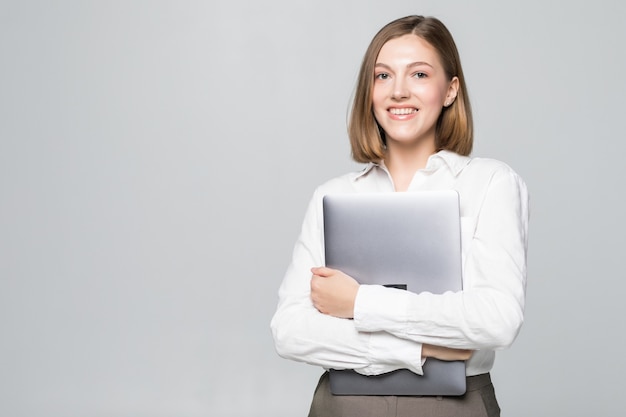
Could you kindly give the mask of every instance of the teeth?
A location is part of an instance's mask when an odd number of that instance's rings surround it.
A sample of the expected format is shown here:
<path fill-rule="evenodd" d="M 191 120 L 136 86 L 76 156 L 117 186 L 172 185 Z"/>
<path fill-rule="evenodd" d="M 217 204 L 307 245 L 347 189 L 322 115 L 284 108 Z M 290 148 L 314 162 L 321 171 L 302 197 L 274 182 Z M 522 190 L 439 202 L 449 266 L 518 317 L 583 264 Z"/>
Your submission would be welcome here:
<path fill-rule="evenodd" d="M 389 110 L 392 114 L 397 115 L 405 115 L 413 113 L 417 111 L 417 109 L 413 108 L 392 108 Z"/>

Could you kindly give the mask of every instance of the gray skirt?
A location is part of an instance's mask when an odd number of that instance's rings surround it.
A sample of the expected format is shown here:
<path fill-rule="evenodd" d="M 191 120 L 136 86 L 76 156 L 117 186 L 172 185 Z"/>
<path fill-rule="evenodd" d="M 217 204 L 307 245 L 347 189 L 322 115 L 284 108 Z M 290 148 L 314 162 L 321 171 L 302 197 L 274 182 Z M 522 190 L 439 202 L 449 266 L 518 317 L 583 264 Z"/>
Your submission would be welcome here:
<path fill-rule="evenodd" d="M 494 388 L 488 373 L 467 378 L 467 392 L 462 396 L 449 397 L 411 396 L 336 396 L 331 394 L 327 372 L 325 372 L 320 379 L 314 395 L 308 417 L 436 417 L 440 416 L 487 417 L 500 417 L 500 409 L 495 396 Z"/>

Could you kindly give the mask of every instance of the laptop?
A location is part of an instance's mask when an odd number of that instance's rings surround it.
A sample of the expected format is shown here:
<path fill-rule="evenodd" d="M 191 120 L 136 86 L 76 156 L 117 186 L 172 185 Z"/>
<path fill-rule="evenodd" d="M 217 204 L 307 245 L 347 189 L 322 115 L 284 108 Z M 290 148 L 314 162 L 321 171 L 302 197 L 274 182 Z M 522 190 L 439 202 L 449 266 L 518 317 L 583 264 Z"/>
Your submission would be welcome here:
<path fill-rule="evenodd" d="M 426 291 L 437 294 L 462 290 L 462 275 L 459 196 L 455 190 L 344 194 L 330 194 L 323 197 L 324 238 L 326 266 L 338 269 L 353 277 L 362 284 L 377 284 L 403 289 L 417 293 Z M 465 361 L 442 361 L 428 357 L 423 368 L 424 375 L 420 376 L 406 369 L 375 376 L 365 376 L 350 370 L 329 370 L 331 392 L 336 395 L 463 395 L 466 389 Z"/>

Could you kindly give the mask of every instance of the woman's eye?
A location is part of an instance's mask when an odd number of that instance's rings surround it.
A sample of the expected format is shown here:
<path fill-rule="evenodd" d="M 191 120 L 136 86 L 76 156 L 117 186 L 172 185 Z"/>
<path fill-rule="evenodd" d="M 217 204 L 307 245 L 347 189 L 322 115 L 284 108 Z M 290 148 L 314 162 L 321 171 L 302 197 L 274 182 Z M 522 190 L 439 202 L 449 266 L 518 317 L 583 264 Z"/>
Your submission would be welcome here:
<path fill-rule="evenodd" d="M 375 78 L 381 80 L 385 80 L 389 78 L 389 74 L 385 73 L 380 73 L 375 75 Z"/>
<path fill-rule="evenodd" d="M 419 78 L 426 78 L 427 76 L 427 74 L 422 72 L 418 72 L 414 74 L 414 77 Z"/>

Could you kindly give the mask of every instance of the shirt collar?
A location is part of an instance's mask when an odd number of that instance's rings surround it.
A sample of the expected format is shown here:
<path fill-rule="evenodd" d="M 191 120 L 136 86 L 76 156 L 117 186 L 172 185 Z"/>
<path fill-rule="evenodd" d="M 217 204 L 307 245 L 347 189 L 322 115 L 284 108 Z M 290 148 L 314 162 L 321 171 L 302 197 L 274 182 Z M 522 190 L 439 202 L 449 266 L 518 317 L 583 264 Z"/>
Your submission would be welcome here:
<path fill-rule="evenodd" d="M 430 157 L 427 163 L 426 170 L 428 171 L 435 170 L 441 166 L 442 162 L 446 164 L 454 176 L 458 176 L 463 169 L 468 165 L 471 160 L 471 158 L 467 156 L 463 156 L 451 151 L 446 150 L 442 150 L 435 154 Z"/>
<path fill-rule="evenodd" d="M 451 151 L 446 150 L 442 150 L 429 157 L 425 170 L 426 171 L 435 171 L 445 164 L 450 170 L 454 176 L 458 176 L 459 174 L 471 160 L 471 158 L 467 156 L 463 156 Z M 378 167 L 386 170 L 383 160 L 380 163 L 370 162 L 360 171 L 354 173 L 352 178 L 353 182 L 366 175 L 375 168 Z"/>
<path fill-rule="evenodd" d="M 369 162 L 361 171 L 355 172 L 352 175 L 352 181 L 356 181 L 360 178 L 366 175 L 373 169 L 380 166 L 380 164 L 372 162 Z"/>

